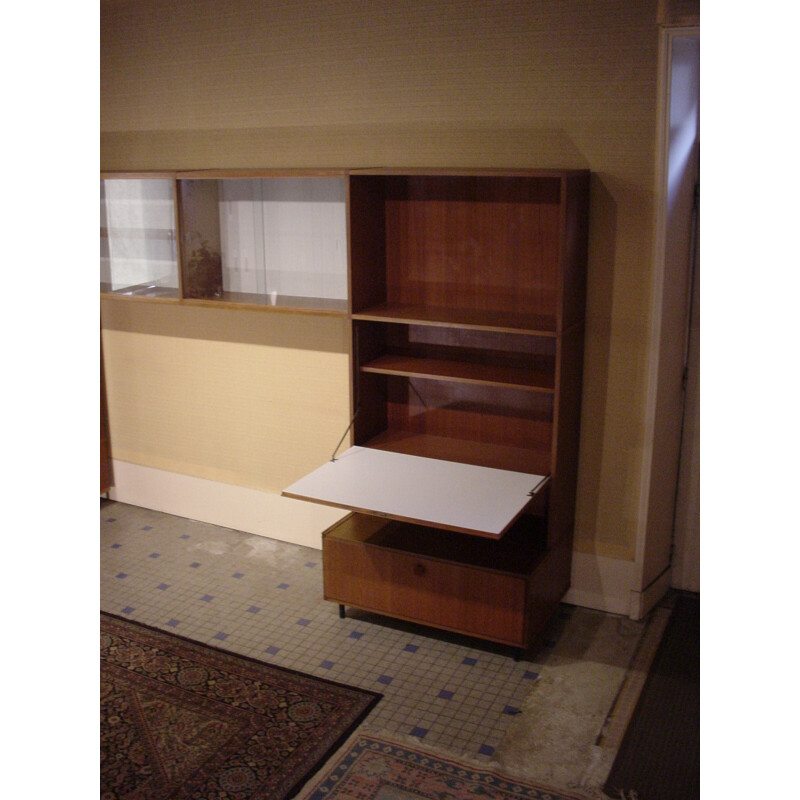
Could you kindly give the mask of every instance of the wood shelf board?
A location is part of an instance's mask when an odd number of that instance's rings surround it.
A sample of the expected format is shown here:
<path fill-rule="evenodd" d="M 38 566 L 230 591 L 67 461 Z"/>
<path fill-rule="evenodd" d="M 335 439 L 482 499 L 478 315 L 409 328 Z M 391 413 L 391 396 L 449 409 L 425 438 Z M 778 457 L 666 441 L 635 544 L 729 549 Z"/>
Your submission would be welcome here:
<path fill-rule="evenodd" d="M 556 318 L 551 316 L 476 309 L 463 309 L 440 307 L 429 307 L 396 303 L 384 303 L 352 313 L 352 319 L 357 320 L 438 326 L 467 329 L 476 329 L 499 332 L 516 333 L 547 337 L 556 337 Z"/>
<path fill-rule="evenodd" d="M 184 302 L 188 304 L 216 306 L 278 312 L 303 312 L 344 316 L 347 312 L 347 300 L 278 295 L 273 303 L 270 295 L 262 294 L 224 291 L 219 297 L 195 298 L 185 298 Z"/>
<path fill-rule="evenodd" d="M 507 177 L 555 179 L 589 175 L 591 171 L 584 169 L 550 169 L 479 167 L 466 167 L 462 168 L 444 167 L 440 168 L 400 167 L 383 167 L 375 166 L 348 170 L 349 174 L 356 177 L 361 176 L 412 176 L 461 177 Z"/>
<path fill-rule="evenodd" d="M 503 470 L 377 449 L 354 446 L 285 489 L 283 495 L 413 523 L 494 538 L 500 538 L 531 501 L 531 492 L 547 483 L 547 476 Z"/>
<path fill-rule="evenodd" d="M 293 169 L 276 169 L 243 168 L 241 169 L 222 169 L 186 170 L 175 173 L 175 177 L 179 180 L 202 180 L 206 179 L 227 180 L 271 178 L 323 178 L 328 177 L 345 178 L 348 170 L 342 169 L 305 169 L 301 168 Z"/>
<path fill-rule="evenodd" d="M 100 171 L 100 180 L 132 179 L 137 180 L 153 179 L 162 180 L 174 180 L 177 172 L 168 170 L 164 171 L 154 171 L 150 170 L 136 171 L 130 171 L 122 170 L 120 171 Z"/>
<path fill-rule="evenodd" d="M 113 290 L 106 284 L 101 283 L 100 290 L 100 294 L 105 297 L 133 299 L 165 299 L 177 301 L 180 300 L 180 293 L 178 288 L 170 287 L 131 286 Z"/>
<path fill-rule="evenodd" d="M 466 362 L 385 354 L 360 367 L 362 371 L 383 374 L 388 374 L 487 385 L 494 385 L 530 391 L 538 391 L 552 394 L 554 390 L 554 375 L 513 367 L 490 365 Z"/>
<path fill-rule="evenodd" d="M 170 302 L 180 305 L 185 305 L 279 313 L 307 314 L 319 316 L 336 316 L 343 317 L 347 315 L 347 302 L 343 300 L 332 300 L 301 297 L 279 296 L 274 305 L 267 295 L 225 292 L 221 297 L 197 298 L 180 298 L 178 289 L 155 291 L 137 291 L 133 293 L 126 289 L 111 291 L 102 287 L 100 293 L 103 298 L 128 301 L 143 301 Z"/>
<path fill-rule="evenodd" d="M 101 289 L 101 298 L 106 299 L 129 301 L 166 302 L 178 305 L 195 306 L 275 313 L 300 314 L 319 316 L 331 316 L 346 317 L 347 311 L 336 301 L 331 301 L 330 305 L 326 305 L 324 301 L 318 304 L 312 299 L 309 303 L 309 298 L 283 298 L 283 302 L 279 302 L 273 305 L 269 302 L 260 302 L 252 300 L 231 300 L 224 296 L 219 298 L 180 298 L 177 291 L 168 294 L 150 293 L 140 293 L 132 294 L 121 291 L 110 292 Z"/>

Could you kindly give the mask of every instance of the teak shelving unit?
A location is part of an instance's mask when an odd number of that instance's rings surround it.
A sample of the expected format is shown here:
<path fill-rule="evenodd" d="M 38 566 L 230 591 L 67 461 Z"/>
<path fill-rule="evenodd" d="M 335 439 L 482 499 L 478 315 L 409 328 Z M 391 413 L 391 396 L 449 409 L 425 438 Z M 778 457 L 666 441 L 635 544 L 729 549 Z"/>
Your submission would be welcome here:
<path fill-rule="evenodd" d="M 352 448 L 286 490 L 283 494 L 352 509 L 353 513 L 323 534 L 324 593 L 328 600 L 354 607 L 527 649 L 569 587 L 578 450 L 585 305 L 589 178 L 586 171 L 355 171 L 349 174 L 350 286 L 353 403 Z M 375 451 L 396 454 L 395 460 L 377 459 Z M 480 512 L 485 504 L 493 511 L 484 522 Z M 475 520 L 464 523 L 465 506 Z"/>
<path fill-rule="evenodd" d="M 577 170 L 438 170 L 254 171 L 101 175 L 105 179 L 165 180 L 153 194 L 155 227 L 140 221 L 129 232 L 122 223 L 112 235 L 150 241 L 149 250 L 173 266 L 174 275 L 162 284 L 100 288 L 111 295 L 156 301 L 347 316 L 351 332 L 353 422 L 329 462 L 284 490 L 283 495 L 343 507 L 353 512 L 323 534 L 324 596 L 344 609 L 348 606 L 527 649 L 569 588 L 578 457 L 588 226 L 589 172 Z M 267 291 L 238 291 L 225 285 L 228 263 L 250 245 L 235 240 L 253 236 L 267 272 L 273 259 L 301 259 L 303 269 L 319 257 L 325 273 L 346 269 L 348 286 L 333 296 L 283 296 Z M 225 197 L 246 198 L 264 229 L 253 234 L 244 221 L 225 228 Z M 316 202 L 334 202 L 335 216 L 312 210 Z M 345 257 L 331 266 L 327 257 L 334 251 Z"/>

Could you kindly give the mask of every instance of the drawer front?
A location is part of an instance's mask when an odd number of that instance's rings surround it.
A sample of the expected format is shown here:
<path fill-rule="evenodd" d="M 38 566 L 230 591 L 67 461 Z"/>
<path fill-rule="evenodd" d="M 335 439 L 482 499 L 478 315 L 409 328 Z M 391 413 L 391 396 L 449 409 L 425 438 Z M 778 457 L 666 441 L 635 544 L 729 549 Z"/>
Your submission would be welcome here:
<path fill-rule="evenodd" d="M 326 599 L 399 618 L 517 646 L 524 645 L 525 581 L 519 577 L 423 557 L 373 545 L 325 537 L 323 541 L 324 590 Z"/>

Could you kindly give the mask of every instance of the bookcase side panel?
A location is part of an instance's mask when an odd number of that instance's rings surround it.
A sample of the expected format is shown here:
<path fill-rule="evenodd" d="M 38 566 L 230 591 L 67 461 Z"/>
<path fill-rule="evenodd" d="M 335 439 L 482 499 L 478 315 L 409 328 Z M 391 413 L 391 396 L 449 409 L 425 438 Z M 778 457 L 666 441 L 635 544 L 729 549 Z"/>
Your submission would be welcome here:
<path fill-rule="evenodd" d="M 561 318 L 560 331 L 584 320 L 586 308 L 586 276 L 588 253 L 589 174 L 569 176 L 564 179 L 562 211 L 561 267 L 560 271 Z"/>
<path fill-rule="evenodd" d="M 571 544 L 573 534 L 579 453 L 582 380 L 584 344 L 584 324 L 573 325 L 562 337 L 559 344 L 552 456 L 552 477 L 548 540 L 553 543 L 563 540 Z"/>
<path fill-rule="evenodd" d="M 349 222 L 350 284 L 351 308 L 354 312 L 386 302 L 386 248 L 383 179 L 372 176 L 351 176 L 349 187 Z"/>

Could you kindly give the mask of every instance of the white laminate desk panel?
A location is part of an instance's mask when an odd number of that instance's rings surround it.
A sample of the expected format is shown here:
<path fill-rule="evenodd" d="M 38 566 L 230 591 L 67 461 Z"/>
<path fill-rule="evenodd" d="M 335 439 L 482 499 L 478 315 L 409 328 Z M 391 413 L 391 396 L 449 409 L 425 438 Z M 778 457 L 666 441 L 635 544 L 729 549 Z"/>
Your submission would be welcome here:
<path fill-rule="evenodd" d="M 431 526 L 499 538 L 519 515 L 531 499 L 531 495 L 547 482 L 546 476 L 495 469 L 369 448 L 353 447 L 282 491 L 283 495 Z"/>

